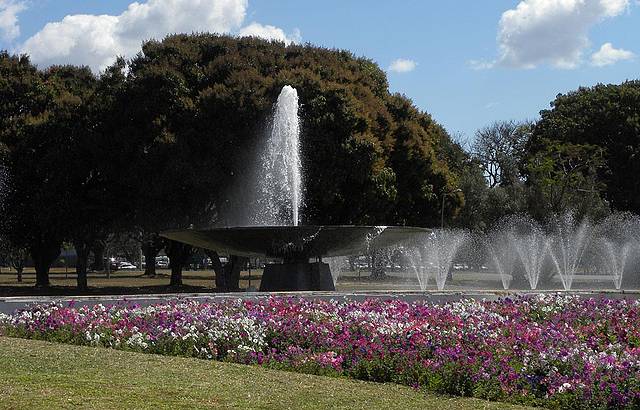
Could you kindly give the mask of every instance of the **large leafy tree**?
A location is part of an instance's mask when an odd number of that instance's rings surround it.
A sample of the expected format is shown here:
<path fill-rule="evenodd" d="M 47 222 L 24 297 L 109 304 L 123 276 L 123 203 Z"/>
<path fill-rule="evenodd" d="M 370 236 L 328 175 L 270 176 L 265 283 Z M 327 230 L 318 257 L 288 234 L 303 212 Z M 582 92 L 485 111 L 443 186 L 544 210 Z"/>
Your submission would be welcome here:
<path fill-rule="evenodd" d="M 58 114 L 72 110 L 73 99 L 58 98 L 54 89 L 46 80 L 44 75 L 35 68 L 26 56 L 12 56 L 6 53 L 0 53 L 0 137 L 6 149 L 4 164 L 8 174 L 8 185 L 3 206 L 3 223 L 5 232 L 11 242 L 18 248 L 28 248 L 36 267 L 36 286 L 49 286 L 48 270 L 51 264 L 59 255 L 61 245 L 68 231 L 68 219 L 69 199 L 64 193 L 69 183 L 70 170 L 68 162 L 63 159 L 69 158 L 65 135 L 61 130 L 65 128 L 64 120 L 60 121 Z"/>
<path fill-rule="evenodd" d="M 255 159 L 252 155 L 266 127 L 275 100 L 283 85 L 288 84 L 296 88 L 300 95 L 306 198 L 303 216 L 306 223 L 388 223 L 434 225 L 438 222 L 440 194 L 456 185 L 455 177 L 440 154 L 440 140 L 449 138 L 445 131 L 426 114 L 419 112 L 406 97 L 389 94 L 385 73 L 369 60 L 355 57 L 351 53 L 308 46 L 290 45 L 251 38 L 237 39 L 228 37 L 204 34 L 171 36 L 160 42 L 149 42 L 144 45 L 141 54 L 131 62 L 131 80 L 141 88 L 131 100 L 144 111 L 141 122 L 158 146 L 169 147 L 168 157 L 161 160 L 166 164 L 184 154 L 192 156 L 191 167 L 207 184 L 206 202 L 193 203 L 198 210 L 214 210 L 207 223 L 218 221 L 224 223 L 231 209 L 240 207 L 249 195 L 240 195 L 240 202 L 228 201 L 226 186 L 239 184 L 250 175 Z M 455 195 L 448 199 L 449 214 L 462 204 L 462 198 Z M 194 224 L 201 221 L 172 221 L 174 225 Z M 156 178 L 161 170 L 144 174 Z M 191 181 L 188 175 L 182 180 Z"/>
<path fill-rule="evenodd" d="M 66 225 L 63 230 L 64 239 L 72 242 L 77 254 L 76 270 L 78 288 L 83 289 L 87 287 L 87 261 L 90 249 L 102 231 L 108 228 L 111 214 L 109 210 L 114 207 L 108 191 L 110 181 L 105 180 L 102 166 L 108 158 L 100 150 L 100 143 L 95 133 L 94 120 L 91 110 L 91 102 L 94 97 L 97 80 L 87 67 L 55 66 L 46 70 L 43 74 L 45 82 L 51 90 L 53 100 L 51 108 L 51 138 L 57 143 L 59 156 L 57 160 L 65 173 L 65 185 L 51 194 L 65 198 L 65 209 L 55 210 L 62 215 Z M 38 189 L 47 190 L 47 186 L 42 186 Z"/>
<path fill-rule="evenodd" d="M 588 182 L 573 188 L 588 191 L 601 191 L 603 196 L 614 208 L 640 213 L 640 180 L 632 176 L 640 174 L 640 81 L 630 81 L 617 85 L 598 85 L 588 88 L 581 88 L 573 92 L 558 95 L 551 105 L 551 109 L 542 111 L 540 120 L 535 127 L 529 150 L 532 157 L 537 157 L 541 164 L 540 156 L 550 159 L 559 153 L 565 153 L 566 158 L 575 157 L 580 150 L 580 156 L 584 161 L 586 152 L 594 156 L 586 162 L 593 164 L 600 157 L 603 165 L 597 167 L 595 177 L 590 179 L 588 173 L 593 170 L 593 166 L 582 167 L 587 173 L 583 173 L 582 182 Z M 561 151 L 553 148 L 559 146 L 564 147 Z M 559 165 L 564 166 L 567 161 L 562 161 Z"/>
<path fill-rule="evenodd" d="M 17 249 L 28 248 L 34 261 L 37 275 L 36 286 L 49 285 L 48 270 L 52 262 L 58 257 L 62 241 L 72 242 L 78 255 L 77 269 L 78 287 L 87 288 L 87 258 L 92 244 L 111 227 L 116 217 L 121 216 L 118 198 L 114 193 L 121 175 L 111 172 L 112 163 L 117 162 L 118 154 L 102 132 L 98 118 L 102 118 L 101 99 L 105 94 L 98 95 L 98 81 L 89 69 L 69 66 L 55 66 L 41 72 L 31 65 L 26 57 L 4 55 L 2 59 L 3 74 L 0 89 L 7 97 L 3 106 L 2 142 L 6 148 L 4 157 L 9 179 L 6 199 L 4 206 L 5 233 Z"/>

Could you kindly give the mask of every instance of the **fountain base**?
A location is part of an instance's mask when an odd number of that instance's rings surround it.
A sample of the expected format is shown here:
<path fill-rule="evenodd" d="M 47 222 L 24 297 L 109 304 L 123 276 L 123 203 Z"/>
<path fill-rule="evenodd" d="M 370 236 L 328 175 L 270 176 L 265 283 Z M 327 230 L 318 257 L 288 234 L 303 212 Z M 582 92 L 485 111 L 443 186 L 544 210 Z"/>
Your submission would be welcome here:
<path fill-rule="evenodd" d="M 333 281 L 330 268 L 327 263 L 319 262 L 312 263 L 304 262 L 287 262 L 280 264 L 267 264 L 264 269 L 259 291 L 334 291 L 335 287 Z"/>

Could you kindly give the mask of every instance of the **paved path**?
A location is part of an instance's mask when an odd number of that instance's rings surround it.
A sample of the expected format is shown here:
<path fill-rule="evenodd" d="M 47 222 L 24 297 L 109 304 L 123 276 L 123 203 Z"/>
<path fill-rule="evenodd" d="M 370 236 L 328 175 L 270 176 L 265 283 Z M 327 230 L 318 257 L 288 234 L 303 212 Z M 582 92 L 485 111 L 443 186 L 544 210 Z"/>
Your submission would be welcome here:
<path fill-rule="evenodd" d="M 259 299 L 274 296 L 297 297 L 327 300 L 362 300 L 374 298 L 379 299 L 401 299 L 406 301 L 427 300 L 435 302 L 448 302 L 463 299 L 482 299 L 493 300 L 503 297 L 521 294 L 544 293 L 562 293 L 573 294 L 585 297 L 596 297 L 640 299 L 640 291 L 588 291 L 580 290 L 567 292 L 551 291 L 534 292 L 484 291 L 417 291 L 413 292 L 399 291 L 351 292 L 286 292 L 270 293 L 250 292 L 228 293 L 194 293 L 138 295 L 75 296 L 24 296 L 0 298 L 0 313 L 8 314 L 34 303 L 42 303 L 59 302 L 66 304 L 73 302 L 75 306 L 92 306 L 98 304 L 134 304 L 145 306 L 177 299 L 199 300 L 208 302 L 229 299 Z"/>

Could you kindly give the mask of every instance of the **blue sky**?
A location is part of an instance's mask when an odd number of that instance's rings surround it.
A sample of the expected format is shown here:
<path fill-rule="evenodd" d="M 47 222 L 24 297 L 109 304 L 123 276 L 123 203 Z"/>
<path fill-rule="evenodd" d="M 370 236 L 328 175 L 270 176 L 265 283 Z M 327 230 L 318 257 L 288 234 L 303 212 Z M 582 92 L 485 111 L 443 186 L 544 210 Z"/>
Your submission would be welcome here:
<path fill-rule="evenodd" d="M 114 53 L 132 54 L 144 38 L 161 36 L 174 31 L 213 31 L 305 42 L 328 47 L 352 50 L 354 54 L 371 58 L 387 71 L 391 89 L 406 95 L 420 108 L 428 112 L 449 131 L 470 138 L 476 129 L 497 120 L 535 119 L 557 94 L 598 83 L 616 83 L 640 77 L 640 2 L 636 0 L 600 0 L 444 1 L 390 1 L 325 0 L 321 1 L 267 0 L 140 0 L 131 7 L 131 0 L 0 0 L 0 48 L 29 53 L 40 66 L 57 63 L 89 64 L 96 72 L 108 64 Z M 391 65 L 398 59 L 408 60 L 395 64 L 395 72 Z"/>

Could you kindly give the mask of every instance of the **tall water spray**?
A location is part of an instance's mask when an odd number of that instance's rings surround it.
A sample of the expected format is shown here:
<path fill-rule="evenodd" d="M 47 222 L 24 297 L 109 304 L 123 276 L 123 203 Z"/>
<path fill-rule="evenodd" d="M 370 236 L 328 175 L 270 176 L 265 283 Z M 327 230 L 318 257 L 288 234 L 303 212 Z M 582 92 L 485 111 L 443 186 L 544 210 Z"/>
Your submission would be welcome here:
<path fill-rule="evenodd" d="M 286 84 L 282 89 L 275 105 L 271 131 L 261 158 L 261 166 L 258 177 L 258 186 L 260 193 L 258 201 L 260 207 L 255 213 L 255 222 L 259 225 L 292 225 L 297 226 L 299 222 L 299 210 L 303 201 L 302 194 L 302 167 L 300 153 L 300 123 L 298 113 L 298 95 L 296 89 Z"/>

